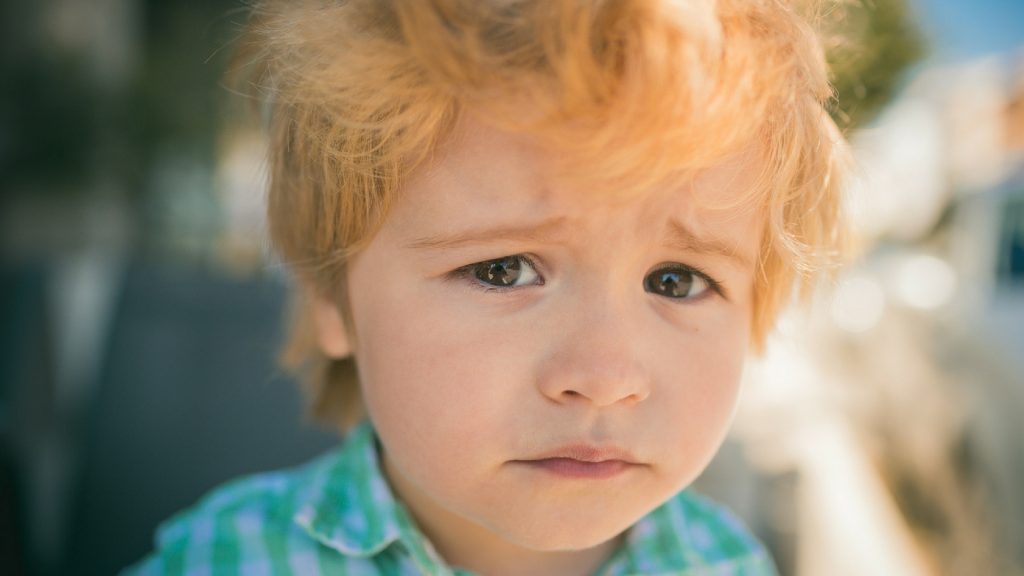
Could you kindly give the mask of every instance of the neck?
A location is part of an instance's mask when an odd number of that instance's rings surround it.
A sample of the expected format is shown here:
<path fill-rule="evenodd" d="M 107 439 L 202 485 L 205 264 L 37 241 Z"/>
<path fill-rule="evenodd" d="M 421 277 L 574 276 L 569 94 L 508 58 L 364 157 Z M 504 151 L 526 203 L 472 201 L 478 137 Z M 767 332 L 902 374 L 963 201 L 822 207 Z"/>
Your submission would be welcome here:
<path fill-rule="evenodd" d="M 411 513 L 420 529 L 447 563 L 481 575 L 494 576 L 529 574 L 535 576 L 585 576 L 594 572 L 612 555 L 621 542 L 622 535 L 588 549 L 564 551 L 547 551 L 530 549 L 512 543 L 486 528 L 448 510 L 420 491 L 392 467 L 385 453 L 382 468 L 393 490 Z"/>

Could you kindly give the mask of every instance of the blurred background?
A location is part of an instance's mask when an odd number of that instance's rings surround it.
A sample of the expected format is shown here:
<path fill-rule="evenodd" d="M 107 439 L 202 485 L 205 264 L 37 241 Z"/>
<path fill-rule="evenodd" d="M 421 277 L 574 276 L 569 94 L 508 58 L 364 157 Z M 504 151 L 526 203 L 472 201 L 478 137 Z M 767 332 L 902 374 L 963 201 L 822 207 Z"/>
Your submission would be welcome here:
<path fill-rule="evenodd" d="M 332 433 L 306 423 L 296 385 L 275 366 L 288 280 L 266 254 L 263 227 L 263 144 L 257 129 L 237 121 L 245 107 L 221 81 L 246 10 L 239 0 L 38 0 L 0 4 L 0 575 L 111 574 L 148 552 L 155 525 L 229 477 L 300 463 L 338 441 Z M 831 113 L 852 141 L 859 162 L 847 206 L 862 242 L 860 259 L 841 274 L 835 289 L 805 310 L 786 315 L 765 356 L 751 361 L 735 431 L 697 487 L 734 507 L 769 544 L 784 575 L 1024 575 L 1024 276 L 1024 3 L 1013 0 L 875 0 L 849 3 L 823 16 L 839 99 Z"/>

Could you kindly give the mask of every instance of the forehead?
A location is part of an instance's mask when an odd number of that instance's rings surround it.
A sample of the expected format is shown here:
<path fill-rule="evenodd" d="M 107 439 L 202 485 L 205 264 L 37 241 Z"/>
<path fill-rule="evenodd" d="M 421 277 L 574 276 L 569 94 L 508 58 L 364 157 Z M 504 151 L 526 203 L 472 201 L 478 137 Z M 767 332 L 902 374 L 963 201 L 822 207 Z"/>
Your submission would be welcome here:
<path fill-rule="evenodd" d="M 582 235 L 594 227 L 609 234 L 615 229 L 631 227 L 651 236 L 661 235 L 677 224 L 698 235 L 710 237 L 749 235 L 752 228 L 760 231 L 762 217 L 754 195 L 760 168 L 759 155 L 751 148 L 728 157 L 714 165 L 651 188 L 640 190 L 617 190 L 565 173 L 558 150 L 548 149 L 529 135 L 502 130 L 472 117 L 463 118 L 430 160 L 411 175 L 392 216 L 430 221 L 441 229 L 457 229 L 473 221 L 495 226 L 547 222 L 559 225 L 564 232 Z"/>

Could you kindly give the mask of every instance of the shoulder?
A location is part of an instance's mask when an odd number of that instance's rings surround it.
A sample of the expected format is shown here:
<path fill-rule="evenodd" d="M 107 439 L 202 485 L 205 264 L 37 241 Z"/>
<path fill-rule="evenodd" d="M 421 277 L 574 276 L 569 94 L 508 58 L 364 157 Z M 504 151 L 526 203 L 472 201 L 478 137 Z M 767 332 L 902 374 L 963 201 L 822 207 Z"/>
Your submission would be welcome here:
<path fill-rule="evenodd" d="M 253 475 L 229 482 L 213 490 L 191 508 L 176 514 L 157 528 L 154 553 L 122 573 L 130 575 L 160 575 L 204 573 L 245 574 L 261 574 L 320 573 L 324 562 L 337 555 L 325 555 L 316 542 L 294 522 L 294 515 L 304 500 L 318 471 L 330 463 L 335 454 L 331 453 L 298 468 Z"/>
<path fill-rule="evenodd" d="M 673 497 L 635 524 L 629 539 L 630 557 L 644 573 L 674 574 L 689 576 L 735 575 L 754 576 L 775 576 L 776 570 L 769 554 L 763 545 L 737 516 L 724 506 L 696 493 L 686 490 Z"/>

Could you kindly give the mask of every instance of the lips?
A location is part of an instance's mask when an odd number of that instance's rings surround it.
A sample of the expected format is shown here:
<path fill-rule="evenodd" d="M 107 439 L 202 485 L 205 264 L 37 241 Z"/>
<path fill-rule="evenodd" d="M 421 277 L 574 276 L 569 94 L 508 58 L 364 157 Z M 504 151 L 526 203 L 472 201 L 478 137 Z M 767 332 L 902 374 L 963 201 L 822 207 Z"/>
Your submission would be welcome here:
<path fill-rule="evenodd" d="M 617 476 L 635 468 L 642 466 L 632 454 L 626 450 L 616 447 L 602 447 L 580 444 L 562 447 L 527 459 L 513 461 L 539 471 L 562 477 L 582 479 L 605 479 Z"/>

